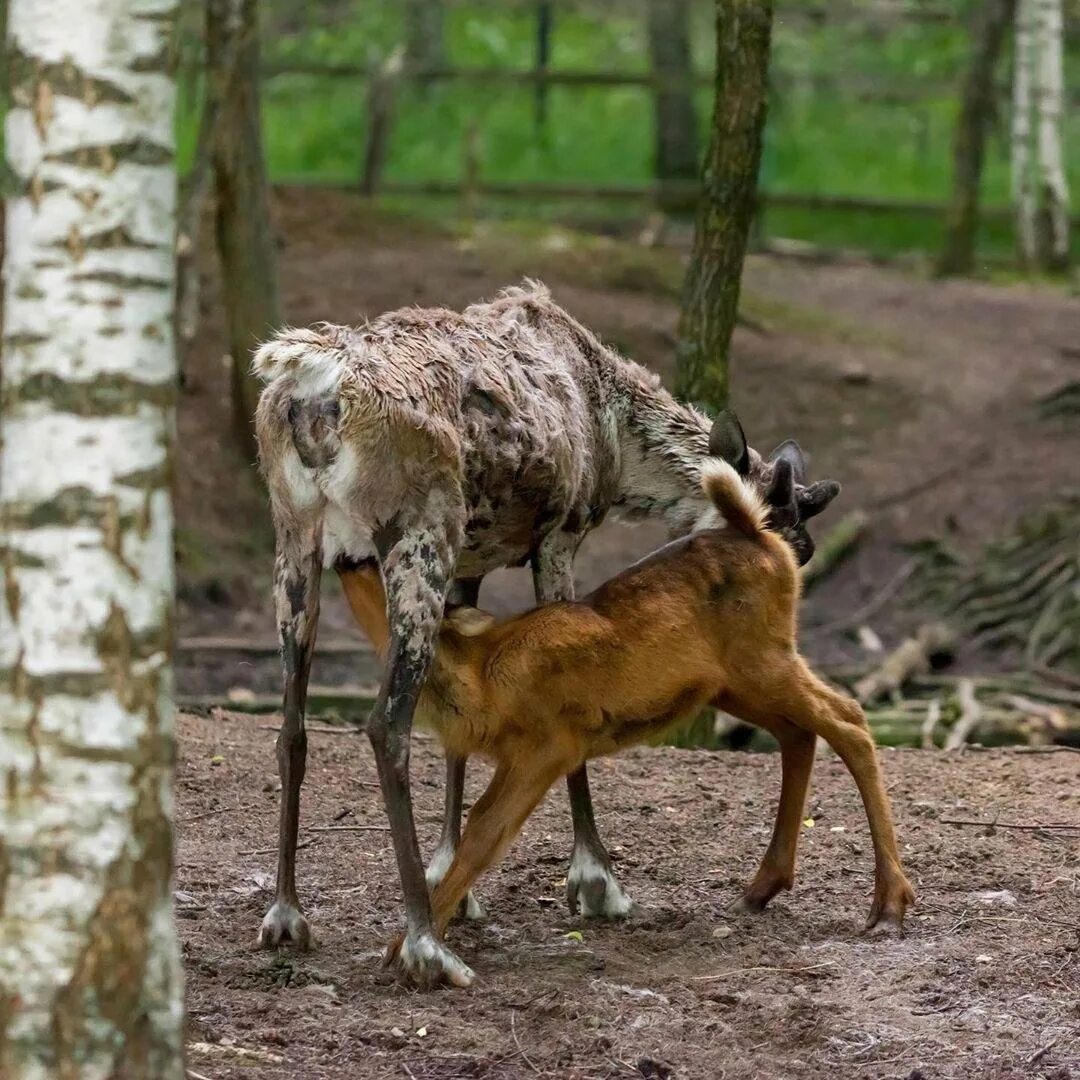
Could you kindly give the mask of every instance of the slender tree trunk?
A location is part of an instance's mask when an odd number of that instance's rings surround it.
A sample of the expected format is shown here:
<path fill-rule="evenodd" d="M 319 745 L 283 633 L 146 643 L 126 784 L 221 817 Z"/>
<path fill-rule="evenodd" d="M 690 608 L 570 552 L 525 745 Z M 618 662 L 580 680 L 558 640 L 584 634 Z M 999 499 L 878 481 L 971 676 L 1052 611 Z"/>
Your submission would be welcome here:
<path fill-rule="evenodd" d="M 1019 258 L 1024 266 L 1033 267 L 1037 262 L 1035 233 L 1036 203 L 1032 172 L 1031 140 L 1032 136 L 1032 90 L 1035 53 L 1034 44 L 1034 0 L 1017 0 L 1014 55 L 1013 90 L 1011 137 L 1011 170 L 1016 234 Z"/>
<path fill-rule="evenodd" d="M 648 0 L 648 38 L 653 71 L 658 83 L 654 98 L 655 157 L 654 168 L 660 194 L 660 208 L 666 212 L 691 212 L 696 201 L 685 189 L 699 174 L 699 148 L 696 111 L 694 106 L 692 73 L 693 64 L 690 43 L 690 0 Z"/>
<path fill-rule="evenodd" d="M 538 0 L 535 7 L 536 27 L 534 69 L 539 72 L 545 71 L 550 65 L 554 22 L 554 8 L 552 0 Z M 548 110 L 549 84 L 537 81 L 535 89 L 534 104 L 534 124 L 538 133 L 542 136 L 546 136 Z"/>
<path fill-rule="evenodd" d="M 981 0 L 973 23 L 971 54 L 963 88 L 961 106 L 954 139 L 954 162 L 953 193 L 947 219 L 945 242 L 938 269 L 942 275 L 970 273 L 974 269 L 979 197 L 987 132 L 993 120 L 996 104 L 994 76 L 1004 40 L 1015 11 L 1016 0 Z"/>
<path fill-rule="evenodd" d="M 408 68 L 423 70 L 435 70 L 446 66 L 444 31 L 444 11 L 443 0 L 404 0 L 402 9 L 405 27 L 405 61 Z"/>
<path fill-rule="evenodd" d="M 6 155 L 20 186 L 7 205 L 5 245 L 0 542 L 0 922 L 0 1077 L 147 1077 L 182 1080 L 183 1068 L 182 977 L 172 915 L 172 523 L 169 488 L 175 394 L 173 319 L 175 185 L 171 45 L 175 0 L 11 0 L 8 25 L 12 106 L 6 125 Z"/>
<path fill-rule="evenodd" d="M 1039 210 L 1036 220 L 1036 248 L 1040 265 L 1053 272 L 1065 271 L 1069 262 L 1069 201 L 1062 142 L 1062 118 L 1064 94 L 1063 67 L 1063 21 L 1062 0 L 1036 0 L 1036 20 L 1037 60 L 1035 66 L 1035 108 L 1037 123 L 1037 146 Z"/>
<path fill-rule="evenodd" d="M 217 208 L 216 221 L 217 243 L 221 260 L 232 376 L 232 398 L 235 432 L 242 447 L 253 458 L 255 453 L 252 422 L 261 386 L 250 370 L 252 348 L 281 324 L 274 237 L 271 226 L 259 104 L 259 50 L 256 0 L 208 0 L 207 17 L 208 92 L 221 94 L 213 156 Z"/>
<path fill-rule="evenodd" d="M 677 354 L 676 393 L 709 409 L 720 408 L 727 400 L 729 348 L 736 318 L 742 270 L 750 226 L 754 216 L 767 100 L 767 82 L 773 0 L 716 0 L 717 62 L 715 101 L 711 139 L 703 174 L 703 190 L 697 217 L 692 255 L 685 285 Z"/>

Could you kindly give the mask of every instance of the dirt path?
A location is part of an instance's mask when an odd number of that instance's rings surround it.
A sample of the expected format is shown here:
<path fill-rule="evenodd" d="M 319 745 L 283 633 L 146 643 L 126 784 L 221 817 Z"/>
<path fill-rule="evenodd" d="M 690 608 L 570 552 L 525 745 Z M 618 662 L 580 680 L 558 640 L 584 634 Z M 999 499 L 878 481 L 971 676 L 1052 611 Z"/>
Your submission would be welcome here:
<path fill-rule="evenodd" d="M 400 904 L 388 837 L 381 831 L 310 835 L 298 862 L 302 892 L 319 944 L 308 956 L 254 950 L 254 934 L 271 895 L 277 796 L 272 732 L 260 720 L 224 714 L 212 719 L 180 717 L 178 900 L 188 981 L 192 1070 L 205 1077 L 449 1080 L 460 1077 L 515 1078 L 897 1078 L 901 1080 L 995 1080 L 1025 1076 L 1062 1080 L 1080 1075 L 1080 833 L 989 830 L 943 824 L 943 818 L 1080 824 L 1080 762 L 1075 754 L 884 752 L 905 858 L 920 898 L 904 940 L 869 940 L 859 935 L 871 892 L 871 848 L 854 785 L 835 758 L 823 755 L 816 768 L 796 887 L 761 917 L 733 917 L 725 909 L 751 875 L 766 844 L 779 782 L 778 756 L 647 748 L 596 764 L 593 783 L 603 834 L 615 848 L 620 878 L 644 911 L 624 926 L 595 925 L 567 917 L 561 894 L 571 834 L 564 794 L 551 793 L 505 862 L 480 883 L 489 921 L 452 930 L 454 945 L 479 975 L 471 990 L 418 993 L 401 988 L 378 965 L 380 950 L 397 928 Z M 312 734 L 303 824 L 384 824 L 370 751 L 360 736 Z M 425 851 L 434 843 L 441 796 L 441 765 L 430 739 L 419 737 L 413 758 L 415 800 Z M 476 766 L 468 790 L 475 799 L 485 770 Z"/>

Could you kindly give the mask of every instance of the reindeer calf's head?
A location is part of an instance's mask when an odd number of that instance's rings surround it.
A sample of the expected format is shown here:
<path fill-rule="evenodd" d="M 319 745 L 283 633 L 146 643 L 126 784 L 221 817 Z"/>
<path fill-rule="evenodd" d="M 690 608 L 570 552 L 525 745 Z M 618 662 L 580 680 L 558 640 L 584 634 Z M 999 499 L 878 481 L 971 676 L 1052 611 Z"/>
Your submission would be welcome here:
<path fill-rule="evenodd" d="M 790 544 L 800 565 L 805 565 L 814 553 L 815 545 L 805 526 L 806 522 L 823 511 L 839 493 L 841 487 L 836 481 L 826 480 L 806 484 L 806 458 L 795 440 L 786 440 L 774 449 L 767 459 L 749 447 L 740 422 L 733 412 L 724 409 L 715 420 L 710 434 L 709 453 L 728 461 L 761 495 L 770 509 L 770 527 Z M 698 527 L 710 527 L 703 519 Z"/>

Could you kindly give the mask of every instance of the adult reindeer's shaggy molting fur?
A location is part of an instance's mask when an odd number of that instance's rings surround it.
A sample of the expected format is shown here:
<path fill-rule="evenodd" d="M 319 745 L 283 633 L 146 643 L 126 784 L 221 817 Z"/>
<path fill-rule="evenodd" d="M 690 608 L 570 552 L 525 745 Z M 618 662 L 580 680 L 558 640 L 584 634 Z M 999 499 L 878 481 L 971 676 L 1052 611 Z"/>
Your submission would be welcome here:
<path fill-rule="evenodd" d="M 333 565 L 346 585 L 366 559 L 378 560 L 386 589 L 390 631 L 387 671 L 370 725 L 406 903 L 408 933 L 400 959 L 418 983 L 459 974 L 463 965 L 433 936 L 425 877 L 416 840 L 408 782 L 409 734 L 415 702 L 425 681 L 446 598 L 474 603 L 484 573 L 531 560 L 538 602 L 572 599 L 572 559 L 584 535 L 613 507 L 635 516 L 662 516 L 675 536 L 687 532 L 707 506 L 699 486 L 701 466 L 711 454 L 737 460 L 756 489 L 768 489 L 781 461 L 803 468 L 797 446 L 785 443 L 767 460 L 745 447 L 737 421 L 725 413 L 712 426 L 704 415 L 675 401 L 652 374 L 618 356 L 551 301 L 543 287 L 529 286 L 460 313 L 439 309 L 397 311 L 356 328 L 327 325 L 284 331 L 257 351 L 254 368 L 266 382 L 256 420 L 261 460 L 270 492 L 276 535 L 275 599 L 285 674 L 284 722 L 277 746 L 282 789 L 277 897 L 259 932 L 263 944 L 309 940 L 295 887 L 295 852 L 300 788 L 307 756 L 302 714 L 318 616 L 320 569 Z M 619 916 L 630 906 L 613 875 L 594 822 L 584 766 L 568 777 L 575 837 L 567 888 L 570 904 L 588 914 Z M 433 884 L 451 860 L 458 836 L 464 760 L 448 757 L 447 818 L 429 876 Z M 838 490 L 828 483 L 794 490 L 785 533 L 805 558 L 813 548 L 801 522 L 822 509 Z"/>
<path fill-rule="evenodd" d="M 767 529 L 769 509 L 724 461 L 705 466 L 704 485 L 722 525 L 674 542 L 605 584 L 582 601 L 553 604 L 501 622 L 471 607 L 451 611 L 442 625 L 431 672 L 418 704 L 417 718 L 433 727 L 449 749 L 460 756 L 480 752 L 495 762 L 495 776 L 470 813 L 457 854 L 432 896 L 436 935 L 441 936 L 460 901 L 480 874 L 503 855 L 551 784 L 587 760 L 655 737 L 711 705 L 772 731 L 781 743 L 783 776 L 775 831 L 761 867 L 742 898 L 743 907 L 760 911 L 777 891 L 792 886 L 797 845 L 817 735 L 824 737 L 853 773 L 867 810 L 875 856 L 875 891 L 867 927 L 899 928 L 914 894 L 902 870 L 889 804 L 878 768 L 873 741 L 860 706 L 816 678 L 795 650 L 799 575 L 790 547 Z M 349 604 L 381 655 L 389 642 L 381 578 L 374 560 L 348 583 Z M 471 972 L 456 971 L 448 976 L 462 986 L 471 982 Z"/>

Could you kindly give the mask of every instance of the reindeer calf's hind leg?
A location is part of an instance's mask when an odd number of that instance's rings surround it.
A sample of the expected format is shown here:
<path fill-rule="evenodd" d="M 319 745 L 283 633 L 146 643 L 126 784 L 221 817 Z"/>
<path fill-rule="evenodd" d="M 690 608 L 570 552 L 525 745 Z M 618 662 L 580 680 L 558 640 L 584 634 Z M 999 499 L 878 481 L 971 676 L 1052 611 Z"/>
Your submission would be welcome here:
<path fill-rule="evenodd" d="M 800 662 L 792 670 L 791 677 L 785 680 L 784 713 L 792 722 L 821 736 L 841 758 L 856 781 L 869 822 L 875 858 L 875 890 L 867 930 L 900 931 L 907 908 L 914 902 L 915 894 L 903 871 L 890 806 L 878 763 L 875 746 L 862 709 L 854 700 L 834 691 L 815 676 Z"/>

